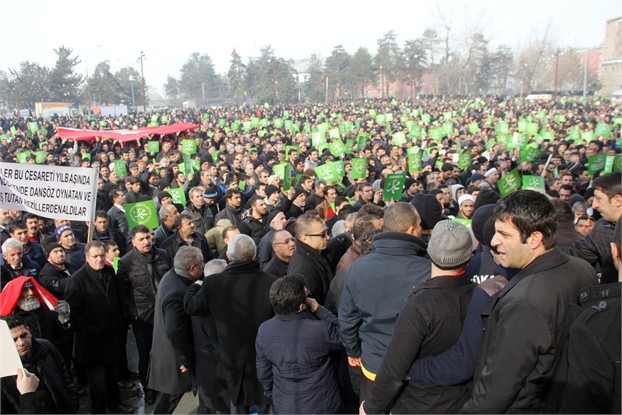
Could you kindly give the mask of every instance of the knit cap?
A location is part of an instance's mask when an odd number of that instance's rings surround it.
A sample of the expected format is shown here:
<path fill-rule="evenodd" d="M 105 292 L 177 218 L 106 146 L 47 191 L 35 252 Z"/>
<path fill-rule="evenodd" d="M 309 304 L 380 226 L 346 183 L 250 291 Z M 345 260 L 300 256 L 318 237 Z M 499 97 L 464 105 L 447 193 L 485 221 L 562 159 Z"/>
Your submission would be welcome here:
<path fill-rule="evenodd" d="M 449 220 L 442 220 L 436 224 L 432 232 L 428 245 L 427 251 L 432 262 L 438 267 L 442 269 L 456 269 L 465 264 L 471 259 L 473 250 L 473 244 L 470 232 L 465 226 L 460 223 Z"/>

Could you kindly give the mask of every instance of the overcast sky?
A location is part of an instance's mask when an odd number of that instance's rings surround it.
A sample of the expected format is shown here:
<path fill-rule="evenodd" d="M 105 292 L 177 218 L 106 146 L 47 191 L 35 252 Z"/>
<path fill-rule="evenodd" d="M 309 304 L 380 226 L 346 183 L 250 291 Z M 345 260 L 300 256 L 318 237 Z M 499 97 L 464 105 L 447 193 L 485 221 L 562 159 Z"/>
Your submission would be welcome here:
<path fill-rule="evenodd" d="M 438 9 L 451 23 L 453 33 L 462 33 L 466 23 L 482 30 L 493 48 L 503 43 L 517 50 L 543 31 L 550 22 L 550 39 L 559 46 L 592 47 L 601 45 L 604 39 L 605 21 L 622 16 L 622 0 L 536 0 L 483 0 L 457 1 L 441 0 L 437 2 L 396 0 L 289 0 L 168 1 L 110 0 L 96 2 L 91 0 L 69 1 L 0 0 L 0 37 L 1 47 L 0 70 L 16 69 L 25 60 L 52 67 L 56 59 L 53 49 L 63 45 L 71 48 L 83 58 L 78 72 L 92 72 L 99 61 L 108 60 L 113 72 L 124 66 L 133 66 L 140 71 L 137 59 L 141 51 L 145 53 L 144 75 L 149 85 L 161 91 L 168 75 L 178 77 L 183 64 L 193 52 L 208 53 L 218 73 L 225 73 L 230 65 L 231 54 L 234 48 L 246 62 L 249 57 L 258 56 L 262 46 L 271 45 L 279 58 L 303 59 L 314 53 L 322 57 L 327 57 L 335 46 L 341 44 L 351 54 L 362 45 L 375 54 L 378 39 L 389 30 L 395 31 L 400 47 L 405 41 L 419 37 L 426 28 L 439 28 Z"/>

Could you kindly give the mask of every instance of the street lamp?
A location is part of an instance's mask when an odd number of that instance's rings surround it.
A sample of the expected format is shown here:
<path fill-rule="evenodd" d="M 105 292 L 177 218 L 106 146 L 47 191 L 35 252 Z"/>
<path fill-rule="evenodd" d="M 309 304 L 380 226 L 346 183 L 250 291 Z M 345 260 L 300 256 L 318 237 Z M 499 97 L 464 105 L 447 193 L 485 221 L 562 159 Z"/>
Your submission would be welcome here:
<path fill-rule="evenodd" d="M 381 99 L 384 99 L 384 77 L 383 66 L 380 66 L 379 68 L 381 72 Z"/>
<path fill-rule="evenodd" d="M 96 49 L 101 47 L 101 44 L 98 45 L 85 51 L 84 50 L 85 68 L 86 75 L 85 77 L 85 81 L 88 81 L 89 76 L 88 63 L 88 53 Z"/>
<path fill-rule="evenodd" d="M 133 108 L 135 112 L 136 109 L 135 99 L 134 88 L 133 83 L 135 79 L 134 79 L 132 75 L 131 77 L 130 75 L 129 80 L 131 84 L 131 88 L 132 98 Z"/>
<path fill-rule="evenodd" d="M 145 57 L 145 55 L 143 51 L 141 51 L 138 60 L 137 58 L 137 62 L 140 62 L 141 66 L 142 95 L 143 107 L 143 111 L 146 111 L 146 100 L 145 81 L 143 67 L 143 61 Z"/>

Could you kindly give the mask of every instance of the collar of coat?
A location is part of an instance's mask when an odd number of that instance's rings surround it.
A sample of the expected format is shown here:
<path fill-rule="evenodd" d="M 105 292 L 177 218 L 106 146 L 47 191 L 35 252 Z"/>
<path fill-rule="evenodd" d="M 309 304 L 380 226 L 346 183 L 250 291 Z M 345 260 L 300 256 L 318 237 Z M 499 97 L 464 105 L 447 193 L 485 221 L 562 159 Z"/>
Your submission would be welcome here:
<path fill-rule="evenodd" d="M 375 236 L 373 240 L 373 244 L 376 252 L 393 255 L 414 255 L 425 257 L 427 246 L 423 239 L 413 235 L 397 232 L 383 232 Z"/>

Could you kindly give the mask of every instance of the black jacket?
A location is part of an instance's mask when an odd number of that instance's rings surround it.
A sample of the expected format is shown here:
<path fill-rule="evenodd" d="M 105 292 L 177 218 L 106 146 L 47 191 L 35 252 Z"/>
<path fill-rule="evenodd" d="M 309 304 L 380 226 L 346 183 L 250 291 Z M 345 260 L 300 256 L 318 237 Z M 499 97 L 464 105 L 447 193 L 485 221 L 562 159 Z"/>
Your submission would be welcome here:
<path fill-rule="evenodd" d="M 105 266 L 101 273 L 103 277 L 99 276 L 87 263 L 73 274 L 67 283 L 65 291 L 65 299 L 71 307 L 71 323 L 74 330 L 74 359 L 86 367 L 112 364 L 118 361 L 124 342 L 124 332 L 127 326 L 124 321 L 118 291 L 118 281 L 111 266 Z"/>
<path fill-rule="evenodd" d="M 169 229 L 163 224 L 161 224 L 155 229 L 154 234 L 154 240 L 155 246 L 159 248 L 163 248 L 163 244 L 166 239 L 171 236 L 175 234 L 175 228 L 171 229 Z"/>
<path fill-rule="evenodd" d="M 58 299 L 64 299 L 65 293 L 65 288 L 70 276 L 73 274 L 74 270 L 72 268 L 65 266 L 66 270 L 62 270 L 50 263 L 47 262 L 39 274 L 39 282 Z"/>
<path fill-rule="evenodd" d="M 182 212 L 183 213 L 190 215 L 195 226 L 195 231 L 203 235 L 210 229 L 214 226 L 215 222 L 214 219 L 215 219 L 214 215 L 212 211 L 208 205 L 203 205 L 201 209 L 197 209 L 192 203 L 193 202 L 188 202 L 184 208 Z"/>
<path fill-rule="evenodd" d="M 589 264 L 578 258 L 568 257 L 557 249 L 553 249 L 536 258 L 525 268 L 518 272 L 502 290 L 496 294 L 489 307 L 483 314 L 485 333 L 473 382 L 471 397 L 461 410 L 466 413 L 496 413 L 515 412 L 538 413 L 544 409 L 547 398 L 547 385 L 560 360 L 565 338 L 562 328 L 569 305 L 578 303 L 580 289 L 596 283 L 595 271 Z"/>
<path fill-rule="evenodd" d="M 289 264 L 285 262 L 280 259 L 275 255 L 274 255 L 271 260 L 262 266 L 262 270 L 277 277 L 282 277 L 288 274 L 288 268 Z"/>
<path fill-rule="evenodd" d="M 262 219 L 258 220 L 251 216 L 247 218 L 240 223 L 238 227 L 241 233 L 250 236 L 254 241 L 256 246 L 259 246 L 260 242 L 263 237 L 267 232 L 265 221 L 268 219 L 266 214 Z"/>
<path fill-rule="evenodd" d="M 365 401 L 364 407 L 367 413 L 381 413 L 393 403 L 391 413 L 455 413 L 468 398 L 468 385 L 444 386 L 412 380 L 404 383 L 410 364 L 416 359 L 437 354 L 453 345 L 460 336 L 464 319 L 475 284 L 471 282 L 469 275 L 460 276 L 441 276 L 425 281 L 414 290 L 400 311 L 395 327 L 394 333 L 384 356 L 381 367 L 370 392 Z"/>
<path fill-rule="evenodd" d="M 153 325 L 155 297 L 158 285 L 162 277 L 172 266 L 169 256 L 165 250 L 153 247 L 149 255 L 143 255 L 134 248 L 121 258 L 119 262 L 117 277 L 119 281 L 120 300 L 127 318 L 131 320 L 139 320 L 145 323 Z"/>
<path fill-rule="evenodd" d="M 227 204 L 224 209 L 223 209 L 215 216 L 214 223 L 218 223 L 219 219 L 229 219 L 233 226 L 239 226 L 241 222 L 240 214 L 242 213 L 243 209 L 242 207 L 237 208 L 233 208 Z"/>
<path fill-rule="evenodd" d="M 296 248 L 288 266 L 288 274 L 299 273 L 305 276 L 305 285 L 311 292 L 311 297 L 315 298 L 320 304 L 324 304 L 333 276 L 333 272 L 331 267 L 320 251 L 314 249 L 300 241 L 296 240 Z"/>
<path fill-rule="evenodd" d="M 614 224 L 601 218 L 596 223 L 590 234 L 580 239 L 575 242 L 575 255 L 586 260 L 591 264 L 597 266 L 597 271 L 602 272 L 600 283 L 605 284 L 611 283 L 617 281 L 617 271 L 614 266 L 611 254 L 610 243 L 614 241 Z"/>
<path fill-rule="evenodd" d="M 583 290 L 580 295 L 581 307 L 576 307 L 579 314 L 570 329 L 568 348 L 568 370 L 567 381 L 560 413 L 621 413 L 621 284 L 617 282 L 611 284 L 589 287 Z"/>
<path fill-rule="evenodd" d="M 30 356 L 22 360 L 24 367 L 39 378 L 40 382 L 37 391 L 21 396 L 16 386 L 16 376 L 5 377 L 1 378 L 2 396 L 2 413 L 76 413 L 79 405 L 79 396 L 63 359 L 52 343 L 44 339 L 36 339 L 32 338 L 32 350 Z"/>
<path fill-rule="evenodd" d="M 208 243 L 204 235 L 200 234 L 195 231 L 192 236 L 193 240 L 191 244 L 189 244 L 182 240 L 177 231 L 173 235 L 168 238 L 162 243 L 162 247 L 167 253 L 172 262 L 174 261 L 175 255 L 181 246 L 193 246 L 199 248 L 203 254 L 204 262 L 207 262 L 212 259 L 211 254 Z"/>
<path fill-rule="evenodd" d="M 213 316 L 217 333 L 205 333 L 217 337 L 219 360 L 217 369 L 226 380 L 227 390 L 226 398 L 236 405 L 266 404 L 267 402 L 263 395 L 263 389 L 257 378 L 256 369 L 256 356 L 254 344 L 259 325 L 274 315 L 269 299 L 269 290 L 276 277 L 261 271 L 256 261 L 244 262 L 235 261 L 229 264 L 223 272 L 206 278 L 200 288 L 195 284 L 191 285 L 186 292 L 184 300 L 184 310 L 191 315 Z M 198 337 L 194 342 L 203 342 L 208 340 Z"/>
<path fill-rule="evenodd" d="M 118 231 L 123 235 L 127 235 L 129 231 L 129 226 L 124 212 L 120 210 L 117 206 L 113 205 L 107 212 L 108 217 L 110 225 L 114 229 Z"/>

